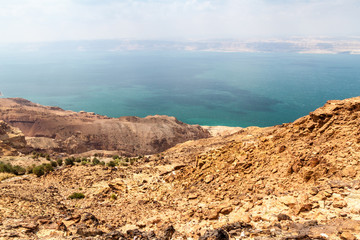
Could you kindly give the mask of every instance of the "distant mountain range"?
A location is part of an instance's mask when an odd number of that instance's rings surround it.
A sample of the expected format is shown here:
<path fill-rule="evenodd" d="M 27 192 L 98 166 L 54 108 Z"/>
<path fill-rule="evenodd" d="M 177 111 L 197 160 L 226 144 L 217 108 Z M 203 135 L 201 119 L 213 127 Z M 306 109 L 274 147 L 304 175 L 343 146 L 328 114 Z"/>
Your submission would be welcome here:
<path fill-rule="evenodd" d="M 20 43 L 0 44 L 0 51 L 42 51 L 80 51 L 142 51 L 165 50 L 194 51 L 225 52 L 273 52 L 296 53 L 336 54 L 360 54 L 360 37 L 342 38 L 343 39 L 326 37 L 320 38 L 310 38 L 294 37 L 285 39 L 261 39 L 239 40 L 229 39 L 207 40 L 166 41 L 160 40 L 132 40 L 128 39 L 116 40 L 100 40 L 78 41 L 70 41 L 42 43 Z"/>

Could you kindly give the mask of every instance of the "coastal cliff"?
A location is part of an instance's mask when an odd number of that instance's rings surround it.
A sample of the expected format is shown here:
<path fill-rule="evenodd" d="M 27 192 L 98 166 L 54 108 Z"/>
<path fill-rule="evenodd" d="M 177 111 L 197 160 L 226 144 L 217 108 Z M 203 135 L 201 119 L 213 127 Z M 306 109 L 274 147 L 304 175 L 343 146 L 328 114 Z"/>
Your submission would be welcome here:
<path fill-rule="evenodd" d="M 210 133 L 199 126 L 190 125 L 183 123 L 172 117 L 156 115 L 157 116 L 148 116 L 144 118 L 132 117 L 110 118 L 92 113 L 67 111 L 57 107 L 42 106 L 20 98 L 4 98 L 0 100 L 0 119 L 15 127 L 19 128 L 27 138 L 29 144 L 35 148 L 68 153 L 81 153 L 93 150 L 100 150 L 117 151 L 123 154 L 137 155 L 158 153 L 167 149 L 179 143 L 191 140 L 210 137 Z"/>

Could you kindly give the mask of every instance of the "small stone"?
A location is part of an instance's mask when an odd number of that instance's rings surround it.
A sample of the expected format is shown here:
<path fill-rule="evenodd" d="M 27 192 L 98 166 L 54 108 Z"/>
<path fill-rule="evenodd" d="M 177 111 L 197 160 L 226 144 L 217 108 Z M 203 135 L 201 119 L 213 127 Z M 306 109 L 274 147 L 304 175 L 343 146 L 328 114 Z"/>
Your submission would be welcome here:
<path fill-rule="evenodd" d="M 327 239 L 330 237 L 326 234 L 324 233 L 323 232 L 322 234 L 321 232 L 320 237 Z"/>
<path fill-rule="evenodd" d="M 170 240 L 175 232 L 175 230 L 173 226 L 171 225 L 169 226 L 165 229 L 161 238 L 162 239 L 166 240 Z"/>
<path fill-rule="evenodd" d="M 286 150 L 286 146 L 284 145 L 283 145 L 279 147 L 278 153 L 281 153 L 285 151 Z"/>
<path fill-rule="evenodd" d="M 321 207 L 320 206 L 318 202 L 313 202 L 313 208 L 312 206 L 313 209 Z"/>
<path fill-rule="evenodd" d="M 350 185 L 349 184 L 342 181 L 337 180 L 335 181 L 329 181 L 329 184 L 331 188 L 335 188 L 344 189 L 346 187 L 350 187 Z"/>
<path fill-rule="evenodd" d="M 63 219 L 62 224 L 64 224 L 65 227 L 68 228 L 71 226 L 75 225 L 77 222 L 77 220 L 67 220 L 69 221 L 64 220 Z"/>
<path fill-rule="evenodd" d="M 349 214 L 343 212 L 339 214 L 341 218 L 342 217 L 347 217 L 348 215 Z"/>
<path fill-rule="evenodd" d="M 222 214 L 226 215 L 230 214 L 233 210 L 233 208 L 231 207 L 224 207 L 226 208 L 222 208 L 220 212 Z"/>
<path fill-rule="evenodd" d="M 356 240 L 356 237 L 352 234 L 348 232 L 343 232 L 340 237 L 342 240 Z"/>
<path fill-rule="evenodd" d="M 277 216 L 278 220 L 278 221 L 289 220 L 291 221 L 291 219 L 288 215 L 284 214 L 280 214 Z"/>
<path fill-rule="evenodd" d="M 209 175 L 205 177 L 204 182 L 208 184 L 209 183 L 212 181 L 213 181 L 214 177 L 213 175 Z"/>
<path fill-rule="evenodd" d="M 344 177 L 350 177 L 352 178 L 356 176 L 357 174 L 357 172 L 353 166 L 349 166 L 345 167 L 342 171 L 343 178 Z"/>
<path fill-rule="evenodd" d="M 324 192 L 323 192 L 325 197 L 329 198 L 330 197 L 331 197 L 333 193 L 331 189 L 326 189 L 328 190 L 324 190 Z"/>
<path fill-rule="evenodd" d="M 144 222 L 140 221 L 141 222 L 137 222 L 136 225 L 137 227 L 142 228 L 146 227 L 146 224 Z"/>
<path fill-rule="evenodd" d="M 84 213 L 81 217 L 81 222 L 85 222 L 95 224 L 97 224 L 99 221 L 93 214 L 89 213 Z"/>
<path fill-rule="evenodd" d="M 99 229 L 94 228 L 90 228 L 86 227 L 87 228 L 79 228 L 76 233 L 80 235 L 85 237 L 94 236 L 102 235 L 104 232 Z"/>
<path fill-rule="evenodd" d="M 260 216 L 254 216 L 252 220 L 255 222 L 258 222 L 263 221 L 263 218 Z"/>
<path fill-rule="evenodd" d="M 311 188 L 309 192 L 311 195 L 315 195 L 318 194 L 319 191 L 318 188 L 314 187 L 312 188 Z"/>
<path fill-rule="evenodd" d="M 229 216 L 229 223 L 238 223 L 236 222 L 250 223 L 252 221 L 251 218 L 251 217 L 249 213 L 241 212 L 234 214 L 234 212 L 232 212 Z"/>
<path fill-rule="evenodd" d="M 295 212 L 296 214 L 300 214 L 302 212 L 306 212 L 311 210 L 313 206 L 311 203 L 307 203 L 309 204 L 302 204 L 298 205 L 296 210 Z"/>
<path fill-rule="evenodd" d="M 343 208 L 347 206 L 347 203 L 343 200 L 337 200 L 333 202 L 333 207 L 336 208 Z"/>
<path fill-rule="evenodd" d="M 198 196 L 198 194 L 196 193 L 191 193 L 188 195 L 188 199 L 196 199 Z"/>
<path fill-rule="evenodd" d="M 150 225 L 153 224 L 157 224 L 161 222 L 161 218 L 157 217 L 152 217 L 154 218 L 150 218 L 148 221 L 149 226 Z"/>
<path fill-rule="evenodd" d="M 279 201 L 287 206 L 294 206 L 297 202 L 295 197 L 291 196 L 283 196 L 285 197 L 281 197 L 280 196 Z"/>
<path fill-rule="evenodd" d="M 320 161 L 317 157 L 313 157 L 309 162 L 310 167 L 314 168 L 315 167 L 320 163 Z"/>
<path fill-rule="evenodd" d="M 109 239 L 110 240 L 115 239 L 113 240 L 118 239 L 125 239 L 125 236 L 121 233 L 118 231 L 113 231 L 111 232 L 110 232 L 104 235 L 105 239 Z"/>
<path fill-rule="evenodd" d="M 207 218 L 210 220 L 214 220 L 218 219 L 219 215 L 219 211 L 217 210 L 213 210 L 209 212 L 209 214 Z"/>
<path fill-rule="evenodd" d="M 327 197 L 326 197 L 324 192 L 319 192 L 317 195 L 312 198 L 314 201 L 322 201 L 327 199 Z"/>
<path fill-rule="evenodd" d="M 313 226 L 317 226 L 318 225 L 318 221 L 316 220 L 310 220 L 305 222 L 304 221 L 304 226 L 309 227 Z"/>

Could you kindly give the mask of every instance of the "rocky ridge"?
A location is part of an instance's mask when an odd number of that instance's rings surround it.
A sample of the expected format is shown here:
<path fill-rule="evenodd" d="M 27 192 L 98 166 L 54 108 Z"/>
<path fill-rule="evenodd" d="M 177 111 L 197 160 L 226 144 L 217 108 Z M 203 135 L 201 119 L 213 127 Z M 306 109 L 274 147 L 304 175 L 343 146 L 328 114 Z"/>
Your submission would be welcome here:
<path fill-rule="evenodd" d="M 360 97 L 339 101 L 330 101 L 324 106 L 292 123 L 266 128 L 249 127 L 229 135 L 184 142 L 161 153 L 141 159 L 133 165 L 124 167 L 82 166 L 63 167 L 39 178 L 32 175 L 9 179 L 0 183 L 0 238 L 57 239 L 187 239 L 360 239 L 360 183 L 359 179 L 360 135 Z M 75 191 L 83 192 L 85 199 L 72 200 L 67 197 Z"/>
<path fill-rule="evenodd" d="M 0 100 L 0 118 L 9 124 L 20 129 L 27 138 L 27 140 L 32 147 L 52 151 L 72 153 L 80 153 L 93 150 L 113 150 L 125 154 L 136 155 L 157 153 L 165 150 L 179 143 L 196 139 L 210 137 L 210 133 L 199 126 L 188 125 L 179 121 L 175 117 L 161 116 L 149 116 L 144 118 L 132 117 L 111 118 L 86 112 L 80 112 L 66 111 L 60 108 L 44 106 L 36 104 L 24 99 L 18 98 L 8 99 L 4 98 Z"/>

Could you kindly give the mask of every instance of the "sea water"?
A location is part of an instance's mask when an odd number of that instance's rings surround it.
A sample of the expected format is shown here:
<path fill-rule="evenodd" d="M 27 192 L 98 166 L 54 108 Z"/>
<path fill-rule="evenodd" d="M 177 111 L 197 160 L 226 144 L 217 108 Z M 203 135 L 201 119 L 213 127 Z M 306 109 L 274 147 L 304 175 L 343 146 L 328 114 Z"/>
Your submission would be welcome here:
<path fill-rule="evenodd" d="M 78 111 L 83 110 L 112 117 L 129 116 L 143 117 L 157 114 L 174 116 L 180 120 L 190 124 L 240 126 L 269 126 L 293 121 L 323 105 L 327 100 L 348 98 L 360 95 L 360 55 L 344 55 L 281 53 L 235 53 L 213 52 L 168 51 L 64 51 L 0 51 L 0 90 L 5 97 L 21 97 L 45 105 L 58 106 L 68 110 Z"/>

